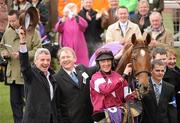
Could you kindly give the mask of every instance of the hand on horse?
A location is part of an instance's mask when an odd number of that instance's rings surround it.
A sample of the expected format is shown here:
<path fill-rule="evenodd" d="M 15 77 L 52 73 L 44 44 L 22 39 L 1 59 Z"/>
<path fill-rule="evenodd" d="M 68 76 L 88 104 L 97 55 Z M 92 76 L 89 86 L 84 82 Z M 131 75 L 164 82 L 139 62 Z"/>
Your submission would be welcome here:
<path fill-rule="evenodd" d="M 126 66 L 125 71 L 124 69 L 124 74 L 129 75 L 131 74 L 132 70 L 132 63 L 128 63 Z"/>

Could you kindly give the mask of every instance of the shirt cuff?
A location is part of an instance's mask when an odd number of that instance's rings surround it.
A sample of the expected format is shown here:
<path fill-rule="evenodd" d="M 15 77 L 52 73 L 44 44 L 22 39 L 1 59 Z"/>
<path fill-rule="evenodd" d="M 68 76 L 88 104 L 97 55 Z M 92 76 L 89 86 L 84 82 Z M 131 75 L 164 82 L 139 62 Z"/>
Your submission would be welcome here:
<path fill-rule="evenodd" d="M 20 50 L 18 50 L 22 53 L 26 53 L 27 52 L 27 48 L 26 44 L 24 45 L 20 45 Z"/>

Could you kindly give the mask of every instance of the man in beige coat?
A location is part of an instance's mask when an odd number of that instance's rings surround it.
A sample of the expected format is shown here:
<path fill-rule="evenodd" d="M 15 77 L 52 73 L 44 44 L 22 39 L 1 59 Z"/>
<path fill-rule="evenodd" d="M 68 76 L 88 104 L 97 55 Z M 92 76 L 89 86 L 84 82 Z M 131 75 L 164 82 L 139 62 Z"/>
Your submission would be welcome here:
<path fill-rule="evenodd" d="M 150 18 L 150 23 L 151 25 L 145 29 L 145 31 L 143 35 L 144 37 L 148 34 L 146 33 L 150 33 L 152 38 L 150 45 L 151 47 L 152 45 L 152 48 L 160 46 L 174 46 L 173 37 L 172 33 L 170 32 L 164 27 L 162 17 L 160 13 L 158 12 L 152 12 L 149 18 Z"/>
<path fill-rule="evenodd" d="M 128 10 L 126 7 L 122 6 L 117 10 L 117 13 L 116 13 L 119 18 L 119 20 L 115 23 L 109 26 L 106 33 L 106 40 L 107 44 L 109 42 L 114 42 L 116 41 L 124 45 L 126 43 L 130 43 L 131 37 L 135 32 L 137 39 L 141 39 L 142 37 L 141 32 L 137 24 L 136 24 L 132 22 L 128 19 L 129 15 Z"/>
<path fill-rule="evenodd" d="M 1 55 L 3 58 L 7 59 L 8 63 L 6 75 L 7 79 L 5 83 L 9 85 L 10 85 L 10 101 L 13 114 L 14 122 L 15 123 L 22 123 L 23 112 L 24 100 L 23 101 L 24 93 L 24 81 L 22 75 L 20 71 L 20 67 L 19 52 L 19 41 L 18 30 L 20 26 L 19 23 L 19 15 L 18 11 L 12 10 L 11 10 L 8 15 L 8 18 L 9 26 L 6 30 L 2 38 L 0 47 Z M 26 37 L 27 47 L 29 52 L 29 56 L 32 61 L 34 54 L 37 49 L 37 48 L 41 47 L 40 37 L 37 31 L 34 31 L 32 35 L 27 35 Z"/>

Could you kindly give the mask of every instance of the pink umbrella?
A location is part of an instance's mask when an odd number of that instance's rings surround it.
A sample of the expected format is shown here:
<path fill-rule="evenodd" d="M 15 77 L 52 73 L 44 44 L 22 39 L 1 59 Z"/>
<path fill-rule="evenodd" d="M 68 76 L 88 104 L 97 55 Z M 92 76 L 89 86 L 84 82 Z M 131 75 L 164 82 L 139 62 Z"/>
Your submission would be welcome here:
<path fill-rule="evenodd" d="M 123 45 L 122 45 L 118 42 L 114 42 L 106 44 L 99 48 L 108 48 L 112 50 L 110 51 L 112 51 L 114 55 L 119 51 L 122 49 Z M 94 66 L 96 64 L 95 59 L 95 52 L 91 57 L 89 62 L 89 66 Z M 97 50 L 96 49 L 96 51 L 97 51 Z"/>

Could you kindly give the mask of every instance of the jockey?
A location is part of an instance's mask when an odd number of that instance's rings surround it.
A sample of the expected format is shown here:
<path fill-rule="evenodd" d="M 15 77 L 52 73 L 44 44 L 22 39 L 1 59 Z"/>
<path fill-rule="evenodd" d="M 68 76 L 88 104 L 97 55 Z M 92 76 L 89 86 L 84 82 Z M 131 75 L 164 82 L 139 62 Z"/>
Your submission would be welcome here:
<path fill-rule="evenodd" d="M 131 63 L 127 64 L 123 74 L 122 76 L 118 73 L 114 71 L 113 70 L 114 57 L 112 51 L 106 48 L 100 48 L 100 49 L 96 51 L 96 63 L 99 68 L 99 71 L 94 74 L 91 79 L 90 84 L 90 94 L 93 107 L 93 111 L 94 113 L 93 117 L 96 122 L 105 121 L 104 117 L 105 119 L 104 111 L 109 108 L 112 109 L 114 109 L 114 107 L 119 107 L 128 99 L 130 94 L 129 91 L 127 80 L 125 79 L 132 71 Z M 120 119 L 119 119 L 119 121 L 123 121 Z"/>

